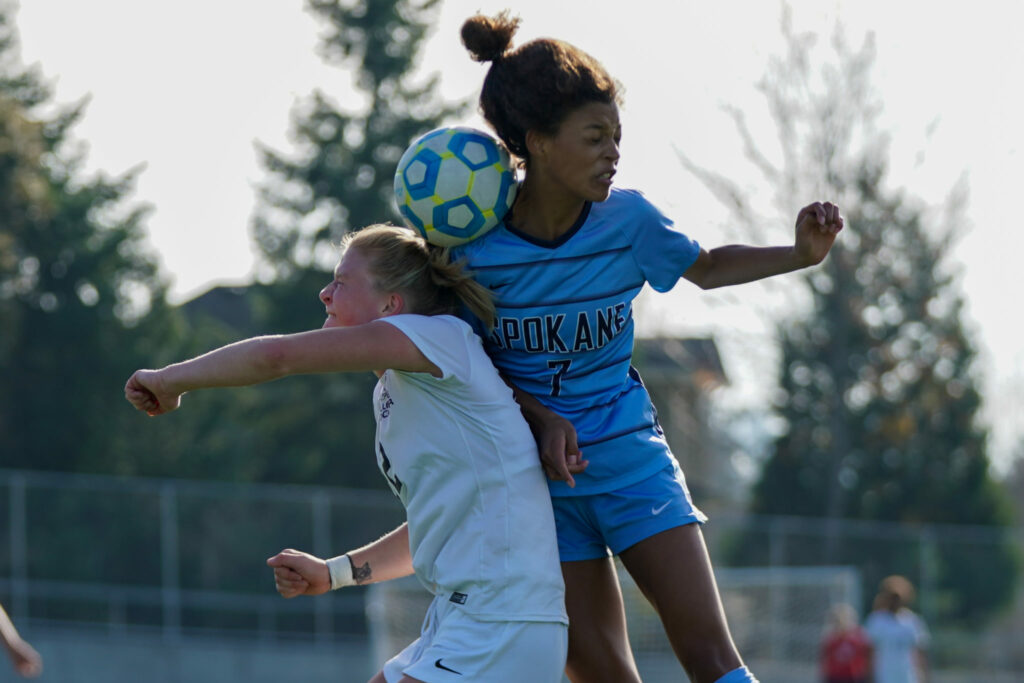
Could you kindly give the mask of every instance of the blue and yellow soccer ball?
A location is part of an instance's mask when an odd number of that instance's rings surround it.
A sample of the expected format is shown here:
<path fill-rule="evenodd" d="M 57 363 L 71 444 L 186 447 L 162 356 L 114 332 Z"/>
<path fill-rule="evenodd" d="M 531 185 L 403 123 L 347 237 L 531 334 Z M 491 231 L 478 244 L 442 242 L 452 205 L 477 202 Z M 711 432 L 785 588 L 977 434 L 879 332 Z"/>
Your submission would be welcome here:
<path fill-rule="evenodd" d="M 476 238 L 497 226 L 513 203 L 517 187 L 509 153 L 499 141 L 488 133 L 469 127 L 456 126 L 440 128 L 427 133 L 415 140 L 404 153 L 397 167 L 394 182 L 395 201 L 405 223 L 417 231 L 430 243 L 441 246 L 456 246 Z"/>

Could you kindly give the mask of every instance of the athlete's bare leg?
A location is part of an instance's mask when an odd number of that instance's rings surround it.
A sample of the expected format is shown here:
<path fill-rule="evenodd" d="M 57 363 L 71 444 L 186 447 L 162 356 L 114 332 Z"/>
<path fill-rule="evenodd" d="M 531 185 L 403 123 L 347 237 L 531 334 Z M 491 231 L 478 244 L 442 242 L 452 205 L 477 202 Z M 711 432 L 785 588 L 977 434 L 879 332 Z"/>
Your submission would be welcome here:
<path fill-rule="evenodd" d="M 701 530 L 698 524 L 690 524 L 662 532 L 636 544 L 620 554 L 621 559 L 640 589 L 658 613 L 675 654 L 693 683 L 712 683 L 725 674 L 744 665 L 730 634 Z"/>
<path fill-rule="evenodd" d="M 616 571 L 611 558 L 561 563 L 566 589 L 566 605 L 570 620 L 568 656 L 566 674 L 573 683 L 641 683 L 628 641 L 622 596 Z"/>

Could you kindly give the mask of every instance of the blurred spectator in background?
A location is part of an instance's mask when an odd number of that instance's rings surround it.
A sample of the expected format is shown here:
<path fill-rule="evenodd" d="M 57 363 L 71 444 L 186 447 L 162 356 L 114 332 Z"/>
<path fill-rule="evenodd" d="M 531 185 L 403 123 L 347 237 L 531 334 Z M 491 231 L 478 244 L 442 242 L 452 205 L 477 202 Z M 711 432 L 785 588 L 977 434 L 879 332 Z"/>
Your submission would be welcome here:
<path fill-rule="evenodd" d="M 20 675 L 29 678 L 35 678 L 42 672 L 42 660 L 38 653 L 27 643 L 22 639 L 7 614 L 2 605 L 0 605 L 0 637 L 15 669 Z"/>
<path fill-rule="evenodd" d="M 865 629 L 872 644 L 873 683 L 926 683 L 928 676 L 928 666 L 925 652 L 930 637 L 922 619 L 908 608 L 913 603 L 915 591 L 911 582 L 902 576 L 894 575 L 883 579 L 873 604 L 873 610 L 865 621 Z"/>
<path fill-rule="evenodd" d="M 827 627 L 821 648 L 822 680 L 826 683 L 867 683 L 868 675 L 871 652 L 871 646 L 866 633 L 859 625 L 857 613 L 851 605 L 843 603 L 834 606 L 829 610 Z"/>

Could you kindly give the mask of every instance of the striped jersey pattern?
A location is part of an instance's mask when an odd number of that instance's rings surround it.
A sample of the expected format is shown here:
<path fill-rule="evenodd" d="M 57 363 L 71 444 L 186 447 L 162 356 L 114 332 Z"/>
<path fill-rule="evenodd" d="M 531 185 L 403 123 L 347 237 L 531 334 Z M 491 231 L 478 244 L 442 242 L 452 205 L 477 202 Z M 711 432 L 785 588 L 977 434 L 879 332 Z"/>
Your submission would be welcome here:
<path fill-rule="evenodd" d="M 634 331 L 632 302 L 646 284 L 661 292 L 671 289 L 699 255 L 700 245 L 674 228 L 672 221 L 638 192 L 613 188 L 608 201 L 587 204 L 574 226 L 556 242 L 540 241 L 505 224 L 453 251 L 453 258 L 465 260 L 469 271 L 495 294 L 497 317 L 494 328 L 487 332 L 477 320 L 476 326 L 495 365 L 511 381 L 572 422 L 577 431 L 581 450 L 591 464 L 572 490 L 561 482 L 550 482 L 553 495 L 576 495 L 608 491 L 643 479 L 665 466 L 671 457 L 646 390 L 631 363 Z"/>

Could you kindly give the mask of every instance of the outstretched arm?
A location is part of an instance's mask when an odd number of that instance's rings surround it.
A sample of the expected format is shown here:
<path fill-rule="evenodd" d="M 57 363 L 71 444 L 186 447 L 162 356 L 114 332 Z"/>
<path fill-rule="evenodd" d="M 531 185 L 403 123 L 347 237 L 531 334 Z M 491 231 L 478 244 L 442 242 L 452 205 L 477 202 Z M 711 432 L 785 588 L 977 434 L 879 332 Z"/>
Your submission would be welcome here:
<path fill-rule="evenodd" d="M 268 559 L 267 564 L 274 569 L 275 585 L 279 593 L 287 599 L 301 595 L 320 595 L 332 589 L 350 585 L 364 585 L 404 577 L 413 573 L 412 561 L 409 547 L 408 524 L 404 524 L 372 543 L 338 557 L 325 560 L 297 550 L 287 549 Z"/>
<path fill-rule="evenodd" d="M 682 276 L 704 289 L 745 283 L 819 264 L 827 255 L 844 222 L 837 205 L 816 202 L 801 209 L 797 217 L 795 229 L 796 233 L 793 246 L 781 247 L 755 247 L 740 245 L 731 245 L 716 248 L 708 252 L 702 250 L 696 261 Z"/>
<path fill-rule="evenodd" d="M 0 640 L 7 651 L 15 670 L 22 676 L 30 678 L 36 678 L 42 671 L 42 660 L 38 653 L 26 642 L 22 639 L 1 604 L 0 607 Z"/>
<path fill-rule="evenodd" d="M 181 395 L 189 391 L 206 388 L 244 386 L 261 383 L 289 375 L 334 372 L 370 371 L 392 369 L 429 373 L 440 377 L 440 369 L 425 357 L 410 339 L 396 327 L 380 320 L 352 327 L 323 329 L 288 335 L 256 337 L 225 346 L 198 357 L 157 370 L 137 370 L 125 385 L 125 397 L 137 408 L 152 416 L 167 413 L 179 407 Z"/>

